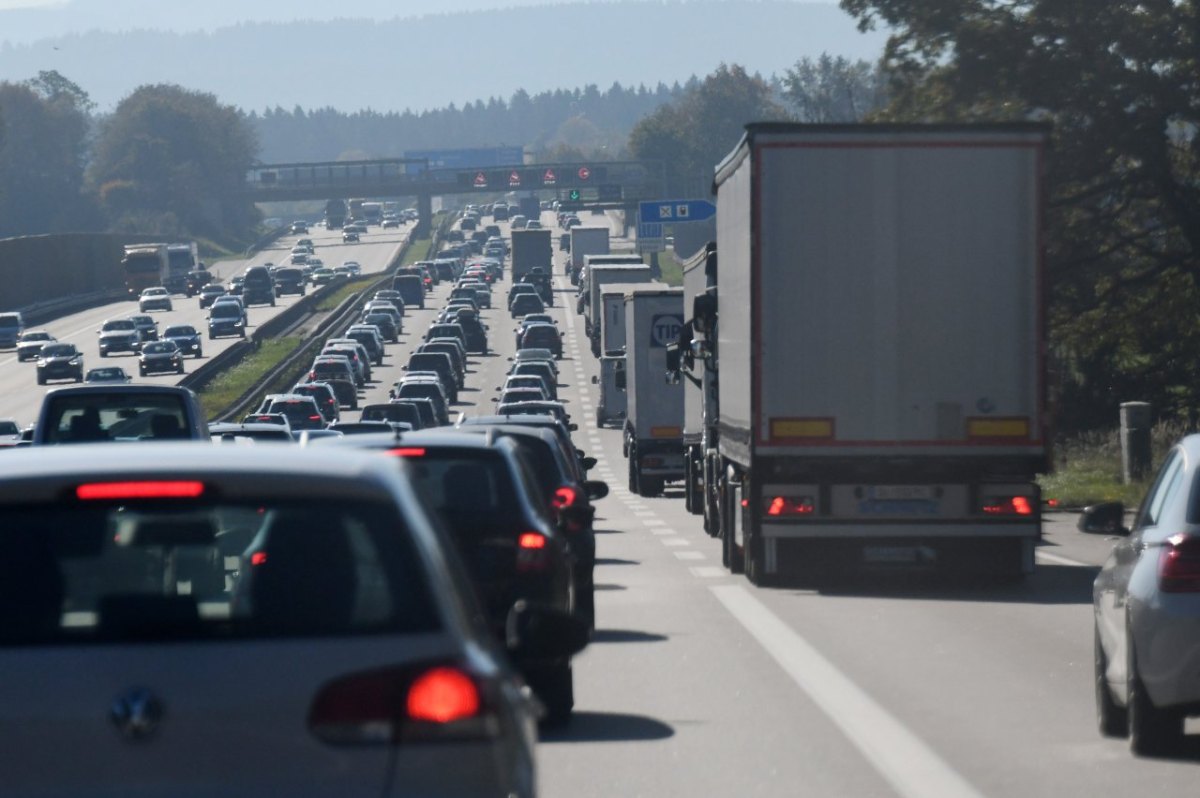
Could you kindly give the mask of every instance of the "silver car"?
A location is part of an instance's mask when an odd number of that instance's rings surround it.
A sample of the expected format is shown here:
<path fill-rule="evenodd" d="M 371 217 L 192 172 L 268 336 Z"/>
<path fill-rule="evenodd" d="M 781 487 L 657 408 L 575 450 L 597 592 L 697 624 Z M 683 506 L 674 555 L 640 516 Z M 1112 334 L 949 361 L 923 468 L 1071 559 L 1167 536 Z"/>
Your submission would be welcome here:
<path fill-rule="evenodd" d="M 6 600 L 0 603 L 0 716 L 4 730 L 4 793 L 14 795 L 348 796 L 353 795 L 533 796 L 536 705 L 481 621 L 468 580 L 397 461 L 360 452 L 298 449 L 282 459 L 273 447 L 164 444 L 144 447 L 98 445 L 81 462 L 78 451 L 51 448 L 0 459 L 0 589 Z M 570 616 L 518 605 L 508 619 L 512 652 L 581 649 L 587 635 Z"/>
<path fill-rule="evenodd" d="M 1183 438 L 1170 452 L 1129 528 L 1124 527 L 1124 507 L 1118 502 L 1089 507 L 1078 521 L 1082 530 L 1121 536 L 1094 583 L 1096 703 L 1100 732 L 1107 736 L 1128 737 L 1134 754 L 1159 755 L 1177 750 L 1184 737 L 1183 718 L 1200 712 L 1200 580 L 1200 434 Z"/>

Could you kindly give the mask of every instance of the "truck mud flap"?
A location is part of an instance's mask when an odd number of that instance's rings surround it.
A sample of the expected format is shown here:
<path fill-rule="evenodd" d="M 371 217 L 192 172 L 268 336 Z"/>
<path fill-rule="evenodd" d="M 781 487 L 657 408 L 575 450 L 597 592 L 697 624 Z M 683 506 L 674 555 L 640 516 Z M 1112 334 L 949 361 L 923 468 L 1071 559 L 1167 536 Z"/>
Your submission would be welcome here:
<path fill-rule="evenodd" d="M 782 574 L 804 578 L 879 574 L 888 572 L 932 575 L 963 580 L 1020 578 L 1032 572 L 1034 539 L 1030 538 L 915 538 L 858 538 L 851 540 L 811 539 L 773 539 L 773 563 Z"/>

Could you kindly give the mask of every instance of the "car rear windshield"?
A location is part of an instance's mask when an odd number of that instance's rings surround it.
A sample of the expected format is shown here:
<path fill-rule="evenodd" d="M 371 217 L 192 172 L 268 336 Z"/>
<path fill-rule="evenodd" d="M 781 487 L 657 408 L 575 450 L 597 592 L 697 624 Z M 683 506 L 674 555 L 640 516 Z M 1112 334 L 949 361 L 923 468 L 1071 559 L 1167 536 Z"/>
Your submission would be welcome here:
<path fill-rule="evenodd" d="M 47 398 L 45 443 L 70 443 L 190 438 L 188 414 L 182 397 L 167 393 L 146 393 L 123 392 L 114 394 L 96 393 L 66 394 Z"/>
<path fill-rule="evenodd" d="M 459 449 L 448 447 L 416 449 L 417 456 L 407 457 L 417 484 L 428 501 L 446 520 L 458 537 L 482 538 L 494 533 L 497 525 L 519 526 L 523 516 L 515 492 L 522 487 L 515 484 L 504 460 L 498 453 L 485 449 Z"/>
<path fill-rule="evenodd" d="M 103 644 L 128 641 L 188 640 L 432 632 L 442 627 L 425 576 L 403 522 L 387 506 L 262 498 L 252 502 L 134 499 L 76 500 L 72 490 L 70 500 L 54 505 L 0 507 L 0 543 L 6 555 L 0 563 L 0 589 L 9 599 L 0 603 L 0 646 L 55 644 Z"/>

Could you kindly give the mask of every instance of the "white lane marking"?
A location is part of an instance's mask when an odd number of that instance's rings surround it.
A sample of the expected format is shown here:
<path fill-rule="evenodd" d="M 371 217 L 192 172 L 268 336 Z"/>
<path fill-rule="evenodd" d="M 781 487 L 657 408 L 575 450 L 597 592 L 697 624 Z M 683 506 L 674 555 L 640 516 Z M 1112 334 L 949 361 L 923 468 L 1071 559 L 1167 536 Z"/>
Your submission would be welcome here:
<path fill-rule="evenodd" d="M 678 551 L 673 553 L 675 557 L 681 560 L 687 560 L 694 561 L 707 559 L 704 553 L 697 551 Z"/>
<path fill-rule="evenodd" d="M 1068 565 L 1077 568 L 1091 568 L 1087 563 L 1065 557 L 1061 557 L 1056 554 L 1052 554 L 1047 551 L 1035 551 L 1033 554 L 1034 558 L 1053 565 Z"/>
<path fill-rule="evenodd" d="M 694 576 L 702 578 L 722 578 L 728 574 L 725 568 L 718 566 L 693 566 L 688 569 Z M 681 554 L 685 552 L 680 552 L 676 554 Z"/>
<path fill-rule="evenodd" d="M 678 547 L 689 546 L 692 544 L 687 539 L 678 537 L 668 537 L 659 539 L 662 545 L 669 547 Z"/>
<path fill-rule="evenodd" d="M 652 510 L 646 509 L 638 510 L 633 512 L 634 515 L 639 517 L 652 518 L 656 517 L 656 512 Z"/>
<path fill-rule="evenodd" d="M 930 748 L 826 659 L 811 645 L 740 585 L 722 585 L 709 588 L 730 613 L 757 641 L 901 796 L 912 798 L 983 798 L 981 794 Z"/>
<path fill-rule="evenodd" d="M 646 526 L 661 526 L 665 524 L 665 522 L 661 520 L 653 518 L 640 518 L 642 524 Z"/>
<path fill-rule="evenodd" d="M 649 530 L 653 535 L 660 536 L 669 536 L 678 534 L 675 530 L 668 528 L 654 528 Z"/>

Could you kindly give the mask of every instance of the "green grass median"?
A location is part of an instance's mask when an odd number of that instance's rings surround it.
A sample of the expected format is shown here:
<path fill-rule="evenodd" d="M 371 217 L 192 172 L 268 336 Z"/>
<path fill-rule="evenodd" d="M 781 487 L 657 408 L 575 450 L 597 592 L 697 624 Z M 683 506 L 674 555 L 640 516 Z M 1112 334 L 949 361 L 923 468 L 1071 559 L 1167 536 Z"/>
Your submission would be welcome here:
<path fill-rule="evenodd" d="M 304 339 L 297 337 L 289 337 L 269 340 L 262 343 L 259 348 L 244 359 L 240 363 L 212 380 L 198 395 L 207 418 L 214 418 L 224 412 L 248 390 L 262 382 L 263 378 L 302 343 Z"/>

